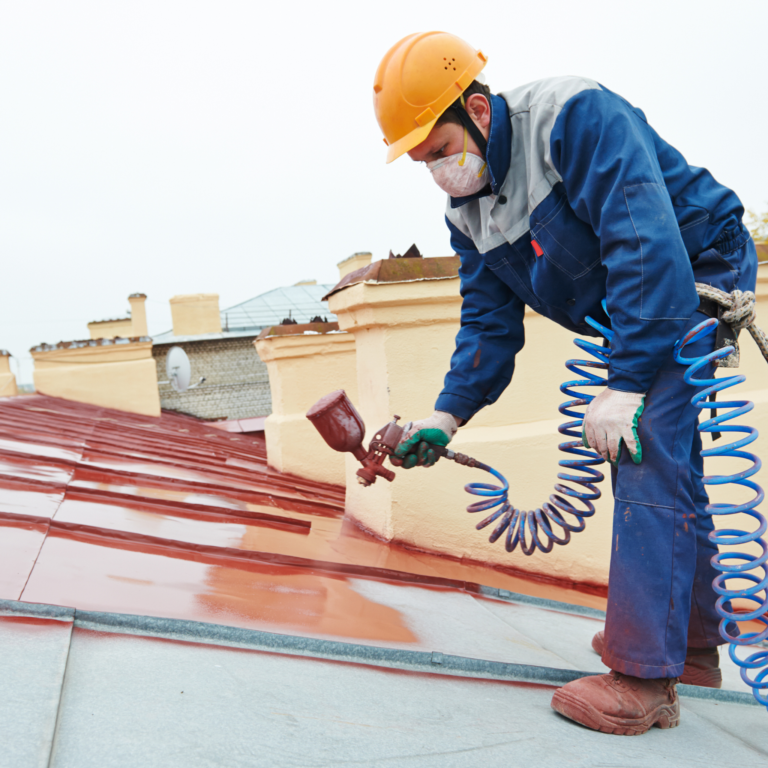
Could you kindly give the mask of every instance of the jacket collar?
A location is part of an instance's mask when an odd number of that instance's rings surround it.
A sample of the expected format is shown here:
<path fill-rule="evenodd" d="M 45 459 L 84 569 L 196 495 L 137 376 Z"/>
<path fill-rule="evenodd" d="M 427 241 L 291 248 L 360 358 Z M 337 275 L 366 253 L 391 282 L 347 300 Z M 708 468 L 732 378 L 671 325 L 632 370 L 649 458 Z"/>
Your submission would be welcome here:
<path fill-rule="evenodd" d="M 507 105 L 503 98 L 495 95 L 490 95 L 491 121 L 486 160 L 488 164 L 491 181 L 484 189 L 472 195 L 461 197 L 451 197 L 451 208 L 458 208 L 471 201 L 491 194 L 498 195 L 509 169 L 511 158 L 511 151 L 512 129 Z"/>

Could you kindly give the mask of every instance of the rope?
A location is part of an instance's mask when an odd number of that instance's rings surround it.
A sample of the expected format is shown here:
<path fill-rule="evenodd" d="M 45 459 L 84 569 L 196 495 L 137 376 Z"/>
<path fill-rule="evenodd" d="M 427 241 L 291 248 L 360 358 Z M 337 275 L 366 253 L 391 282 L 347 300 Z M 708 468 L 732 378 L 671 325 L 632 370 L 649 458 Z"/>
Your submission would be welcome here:
<path fill-rule="evenodd" d="M 768 338 L 765 333 L 756 323 L 756 301 L 754 292 L 735 290 L 729 293 L 702 283 L 694 283 L 699 296 L 714 301 L 726 310 L 722 314 L 720 319 L 736 332 L 746 328 L 758 346 L 764 358 L 768 361 Z M 738 343 L 734 338 L 733 343 L 735 350 L 734 354 L 723 360 L 718 361 L 720 367 L 738 367 L 739 361 L 739 350 Z"/>

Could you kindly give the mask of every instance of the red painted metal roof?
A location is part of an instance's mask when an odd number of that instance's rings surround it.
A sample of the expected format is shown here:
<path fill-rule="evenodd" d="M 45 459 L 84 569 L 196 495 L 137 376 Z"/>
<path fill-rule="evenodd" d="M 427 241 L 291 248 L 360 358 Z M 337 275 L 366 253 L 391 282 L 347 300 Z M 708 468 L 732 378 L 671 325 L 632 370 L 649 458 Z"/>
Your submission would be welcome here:
<path fill-rule="evenodd" d="M 187 619 L 269 630 L 408 643 L 414 638 L 396 610 L 366 597 L 349 582 L 358 578 L 402 584 L 420 584 L 443 590 L 475 590 L 478 584 L 603 608 L 601 596 L 525 580 L 511 573 L 388 545 L 365 534 L 343 519 L 344 494 L 341 488 L 282 474 L 268 467 L 263 439 L 217 430 L 190 417 L 166 413 L 157 419 L 41 396 L 0 399 L 0 598 L 94 610 Z"/>

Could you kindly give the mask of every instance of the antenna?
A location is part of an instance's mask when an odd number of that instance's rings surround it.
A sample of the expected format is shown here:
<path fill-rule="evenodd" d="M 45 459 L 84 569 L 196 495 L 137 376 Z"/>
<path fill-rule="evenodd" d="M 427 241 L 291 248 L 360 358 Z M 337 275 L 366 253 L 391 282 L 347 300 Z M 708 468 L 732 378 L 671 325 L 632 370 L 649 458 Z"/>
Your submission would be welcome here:
<path fill-rule="evenodd" d="M 201 377 L 199 381 L 195 384 L 190 386 L 191 374 L 191 365 L 188 357 L 185 351 L 179 346 L 174 346 L 169 351 L 166 360 L 166 373 L 168 377 L 168 381 L 157 382 L 160 384 L 171 384 L 174 390 L 181 393 L 199 386 L 205 381 L 205 377 Z"/>

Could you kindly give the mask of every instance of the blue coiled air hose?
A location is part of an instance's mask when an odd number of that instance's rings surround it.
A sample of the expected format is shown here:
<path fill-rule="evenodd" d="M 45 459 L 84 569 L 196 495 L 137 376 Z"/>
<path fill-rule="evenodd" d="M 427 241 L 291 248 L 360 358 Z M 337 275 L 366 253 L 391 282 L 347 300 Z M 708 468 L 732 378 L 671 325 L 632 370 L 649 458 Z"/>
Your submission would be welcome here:
<path fill-rule="evenodd" d="M 566 381 L 560 387 L 561 392 L 572 398 L 559 406 L 559 412 L 573 420 L 561 424 L 558 429 L 560 434 L 577 439 L 559 444 L 560 451 L 582 458 L 561 460 L 558 465 L 569 471 L 557 473 L 558 480 L 580 484 L 584 490 L 578 490 L 561 483 L 555 485 L 555 493 L 536 510 L 522 511 L 508 502 L 509 483 L 497 470 L 479 463 L 475 465 L 493 474 L 501 482 L 501 486 L 485 483 L 470 483 L 465 486 L 467 493 L 488 498 L 469 505 L 466 511 L 474 513 L 496 508 L 492 514 L 476 525 L 478 531 L 499 520 L 488 540 L 495 542 L 506 532 L 505 547 L 508 552 L 514 551 L 519 543 L 524 555 L 531 555 L 537 549 L 545 553 L 551 552 L 554 544 L 564 545 L 570 541 L 571 533 L 582 532 L 586 528 L 585 518 L 591 517 L 595 511 L 593 501 L 601 497 L 601 492 L 594 484 L 604 481 L 604 475 L 594 467 L 606 461 L 595 452 L 585 449 L 581 441 L 583 413 L 572 410 L 578 406 L 586 406 L 594 399 L 594 395 L 574 391 L 573 387 L 606 386 L 606 379 L 585 369 L 607 370 L 611 349 L 577 338 L 573 343 L 595 360 L 569 359 L 565 365 L 572 373 L 585 378 Z M 586 321 L 610 342 L 614 332 L 587 316 Z M 566 497 L 583 502 L 587 509 L 579 509 Z M 561 528 L 563 532 L 559 536 L 553 526 Z M 585 474 L 572 474 L 575 470 Z M 573 520 L 566 519 L 565 515 L 571 516 Z"/>
<path fill-rule="evenodd" d="M 757 530 L 748 533 L 735 528 L 714 530 L 709 539 L 718 546 L 738 546 L 756 541 L 762 552 L 758 555 L 741 552 L 720 552 L 712 558 L 712 564 L 719 572 L 712 587 L 719 596 L 715 606 L 721 618 L 720 634 L 729 644 L 730 658 L 740 667 L 742 680 L 752 688 L 755 700 L 768 707 L 768 649 L 755 651 L 743 659 L 736 655 L 737 647 L 761 643 L 768 638 L 768 549 L 763 537 L 768 527 L 767 519 L 754 508 L 765 498 L 762 488 L 750 478 L 762 468 L 759 457 L 742 449 L 758 438 L 757 428 L 725 423 L 752 410 L 755 405 L 745 400 L 717 402 L 718 415 L 699 424 L 699 431 L 707 433 L 744 433 L 744 437 L 732 443 L 703 450 L 702 457 L 719 456 L 742 458 L 752 462 L 747 469 L 731 475 L 704 476 L 704 485 L 736 484 L 751 489 L 756 495 L 745 504 L 710 503 L 705 510 L 714 515 L 748 514 L 757 522 Z M 595 467 L 605 462 L 597 453 L 584 449 L 581 440 L 583 414 L 572 408 L 589 404 L 595 395 L 573 391 L 574 387 L 605 386 L 606 380 L 584 368 L 607 369 L 611 349 L 576 338 L 573 342 L 595 360 L 567 360 L 566 367 L 572 372 L 585 378 L 565 381 L 559 389 L 573 399 L 562 403 L 558 411 L 574 420 L 560 425 L 559 433 L 578 439 L 559 444 L 562 451 L 582 458 L 561 460 L 558 465 L 571 471 L 582 471 L 584 476 L 558 472 L 558 479 L 579 484 L 586 490 L 580 491 L 558 483 L 548 501 L 535 511 L 522 511 L 508 502 L 509 483 L 498 471 L 479 462 L 475 465 L 493 474 L 503 484 L 471 483 L 464 486 L 467 493 L 488 498 L 470 505 L 466 511 L 473 513 L 496 508 L 492 514 L 476 525 L 479 530 L 499 520 L 488 540 L 495 542 L 506 532 L 506 551 L 513 552 L 519 543 L 525 556 L 537 551 L 550 552 L 555 544 L 568 544 L 571 534 L 585 530 L 585 520 L 596 512 L 593 503 L 602 493 L 594 486 L 605 478 Z M 703 367 L 732 353 L 734 347 L 726 347 L 698 358 L 687 358 L 682 355 L 685 346 L 714 332 L 718 324 L 717 319 L 708 319 L 691 330 L 675 346 L 675 360 L 688 367 L 684 375 L 685 383 L 702 388 L 690 401 L 699 409 L 713 408 L 707 399 L 711 393 L 722 391 L 745 381 L 745 375 L 735 375 L 717 379 L 697 379 L 693 376 Z M 737 621 L 758 620 L 767 626 L 760 632 L 729 634 L 729 626 L 738 631 Z M 734 613 L 728 601 L 734 598 L 744 598 L 757 606 L 750 613 Z M 587 316 L 586 321 L 610 342 L 613 332 Z M 747 587 L 729 590 L 727 583 L 730 578 L 750 582 Z M 578 510 L 565 496 L 583 501 L 587 509 Z M 553 529 L 553 523 L 564 530 L 559 537 Z M 575 522 L 566 521 L 564 514 L 573 515 Z M 756 670 L 754 677 L 749 677 L 749 670 Z"/>
<path fill-rule="evenodd" d="M 758 529 L 748 532 L 733 528 L 722 528 L 711 532 L 708 539 L 718 546 L 740 546 L 754 542 L 762 549 L 759 555 L 736 551 L 720 552 L 711 558 L 712 565 L 720 572 L 713 582 L 713 589 L 718 595 L 716 609 L 721 618 L 719 630 L 722 638 L 729 643 L 729 654 L 733 662 L 739 666 L 743 681 L 752 688 L 755 699 L 768 708 L 768 648 L 754 652 L 744 658 L 738 658 L 736 651 L 740 646 L 757 645 L 768 638 L 768 569 L 768 547 L 763 537 L 768 527 L 767 519 L 755 509 L 764 499 L 764 492 L 757 483 L 749 479 L 761 469 L 761 460 L 754 454 L 741 449 L 757 440 L 758 432 L 754 427 L 725 423 L 754 409 L 753 403 L 746 400 L 717 402 L 718 415 L 699 423 L 699 431 L 705 433 L 743 433 L 743 437 L 731 443 L 702 450 L 702 457 L 721 456 L 742 458 L 752 463 L 746 470 L 729 475 L 710 475 L 703 478 L 704 485 L 734 484 L 748 488 L 755 493 L 751 500 L 743 504 L 710 503 L 706 508 L 707 513 L 720 516 L 744 513 L 756 521 Z M 732 353 L 733 347 L 725 347 L 700 357 L 686 358 L 682 354 L 686 345 L 715 332 L 719 320 L 709 318 L 691 330 L 675 346 L 675 360 L 688 367 L 684 375 L 685 382 L 695 387 L 702 387 L 690 401 L 698 409 L 713 408 L 712 403 L 705 402 L 709 395 L 732 387 L 747 380 L 744 375 L 734 375 L 721 378 L 698 379 L 693 376 L 705 366 Z M 757 620 L 766 626 L 761 632 L 750 632 L 739 635 L 737 621 Z M 734 598 L 741 598 L 756 606 L 751 612 L 735 613 L 728 601 Z M 727 581 L 735 579 L 747 581 L 750 585 L 739 589 L 728 589 Z M 755 670 L 754 677 L 749 676 L 749 670 Z"/>

